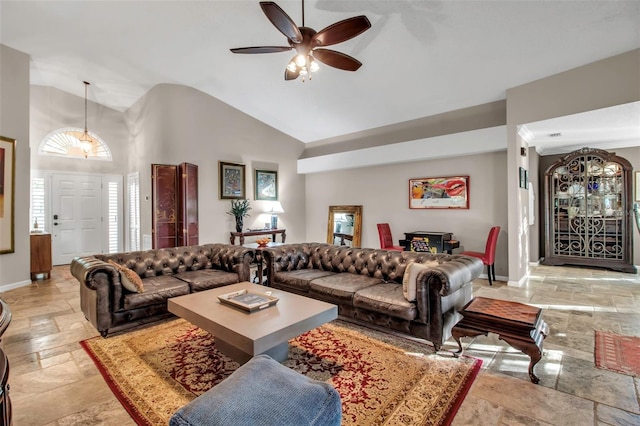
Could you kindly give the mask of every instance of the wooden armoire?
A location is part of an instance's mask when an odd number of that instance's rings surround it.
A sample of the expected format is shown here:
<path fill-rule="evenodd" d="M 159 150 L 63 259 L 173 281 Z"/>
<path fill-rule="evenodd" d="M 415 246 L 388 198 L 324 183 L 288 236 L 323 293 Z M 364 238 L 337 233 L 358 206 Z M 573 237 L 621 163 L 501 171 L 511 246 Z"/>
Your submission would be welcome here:
<path fill-rule="evenodd" d="M 198 166 L 187 163 L 182 163 L 178 165 L 151 164 L 152 171 L 152 244 L 155 249 L 199 244 L 198 211 Z"/>
<path fill-rule="evenodd" d="M 548 265 L 571 265 L 603 267 L 625 272 L 635 273 L 636 269 L 633 263 L 632 167 L 629 161 L 610 152 L 598 149 L 582 148 L 566 155 L 550 166 L 545 174 L 545 257 L 542 263 Z"/>

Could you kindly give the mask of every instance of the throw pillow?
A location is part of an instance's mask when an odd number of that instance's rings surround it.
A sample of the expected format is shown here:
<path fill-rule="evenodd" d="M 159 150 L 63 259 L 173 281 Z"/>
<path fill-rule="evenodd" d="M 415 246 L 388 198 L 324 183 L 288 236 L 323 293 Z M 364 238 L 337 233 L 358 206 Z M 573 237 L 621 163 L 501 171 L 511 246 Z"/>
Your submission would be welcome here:
<path fill-rule="evenodd" d="M 403 294 L 407 301 L 411 302 L 415 302 L 417 298 L 417 287 L 416 280 L 419 273 L 424 270 L 428 269 L 428 266 L 418 263 L 413 262 L 406 266 L 405 272 L 403 278 Z"/>
<path fill-rule="evenodd" d="M 121 283 L 127 290 L 134 292 L 142 293 L 144 290 L 143 283 L 139 275 L 132 270 L 113 261 L 110 258 L 107 262 L 113 265 L 119 270 Z"/>

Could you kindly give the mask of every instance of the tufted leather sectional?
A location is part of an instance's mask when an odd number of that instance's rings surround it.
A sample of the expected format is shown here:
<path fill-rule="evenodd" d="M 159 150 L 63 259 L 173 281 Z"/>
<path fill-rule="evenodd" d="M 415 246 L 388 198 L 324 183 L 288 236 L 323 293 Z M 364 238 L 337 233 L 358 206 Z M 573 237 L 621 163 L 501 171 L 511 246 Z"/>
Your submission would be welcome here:
<path fill-rule="evenodd" d="M 337 304 L 341 318 L 398 331 L 432 341 L 437 351 L 451 335 L 451 328 L 462 318 L 458 312 L 472 298 L 472 281 L 482 273 L 483 263 L 479 259 L 463 255 L 433 254 L 424 252 L 390 251 L 379 249 L 355 248 L 319 243 L 287 244 L 262 250 L 267 270 L 267 280 L 269 286 L 332 303 Z M 403 295 L 402 282 L 406 268 L 411 261 L 430 266 L 417 275 L 417 300 L 410 303 Z"/>
<path fill-rule="evenodd" d="M 165 317 L 171 316 L 167 309 L 167 299 L 173 297 L 249 280 L 250 276 L 250 265 L 254 256 L 254 251 L 244 247 L 225 244 L 207 244 L 198 246 L 188 246 L 162 249 L 80 257 L 73 259 L 70 266 L 71 273 L 80 283 L 81 308 L 87 318 L 105 338 L 109 333 L 126 329 Z M 127 291 L 121 284 L 119 271 L 106 261 L 111 260 L 136 272 L 142 279 L 144 291 L 140 293 Z"/>

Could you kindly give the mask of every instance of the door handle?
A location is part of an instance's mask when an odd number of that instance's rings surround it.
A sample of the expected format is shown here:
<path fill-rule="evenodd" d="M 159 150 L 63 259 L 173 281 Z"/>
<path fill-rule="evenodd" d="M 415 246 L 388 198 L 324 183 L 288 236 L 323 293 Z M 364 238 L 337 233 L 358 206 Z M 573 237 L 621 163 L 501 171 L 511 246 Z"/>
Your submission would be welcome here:
<path fill-rule="evenodd" d="M 53 225 L 56 226 L 59 224 L 56 222 L 54 222 Z"/>

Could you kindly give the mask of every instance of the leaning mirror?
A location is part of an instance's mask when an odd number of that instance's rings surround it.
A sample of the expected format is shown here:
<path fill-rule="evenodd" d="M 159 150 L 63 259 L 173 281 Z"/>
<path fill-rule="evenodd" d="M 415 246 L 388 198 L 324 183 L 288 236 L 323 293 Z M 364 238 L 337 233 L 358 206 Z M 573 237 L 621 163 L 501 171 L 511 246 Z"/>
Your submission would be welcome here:
<path fill-rule="evenodd" d="M 329 212 L 327 232 L 327 242 L 331 244 L 348 246 L 353 247 L 360 247 L 361 241 L 362 215 L 362 206 L 357 206 L 329 206 Z"/>

